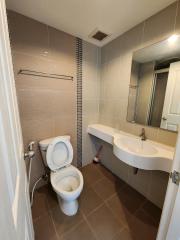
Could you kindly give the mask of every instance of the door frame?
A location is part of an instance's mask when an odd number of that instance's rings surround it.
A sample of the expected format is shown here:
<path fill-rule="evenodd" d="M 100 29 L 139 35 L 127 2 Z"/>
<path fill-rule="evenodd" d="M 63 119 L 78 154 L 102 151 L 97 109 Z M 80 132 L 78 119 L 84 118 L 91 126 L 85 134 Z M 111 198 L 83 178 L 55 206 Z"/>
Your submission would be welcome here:
<path fill-rule="evenodd" d="M 15 86 L 13 70 L 12 65 L 12 59 L 9 41 L 8 29 L 6 9 L 4 0 L 0 0 L 0 27 L 2 36 L 0 39 L 0 69 L 2 72 L 0 75 L 1 81 L 3 81 L 5 86 L 9 85 L 8 89 L 12 90 L 7 92 L 7 88 L 5 93 L 8 104 L 14 103 L 10 107 L 10 109 L 13 109 L 13 113 L 15 120 L 13 124 L 17 131 L 18 138 L 22 139 L 21 132 L 21 128 L 19 118 L 19 114 L 17 102 L 17 98 L 15 90 Z M 164 205 L 160 224 L 157 237 L 157 240 L 163 240 L 167 239 L 167 234 L 172 217 L 172 214 L 177 193 L 178 189 L 177 185 L 173 184 L 170 178 L 168 185 L 165 201 Z M 176 157 L 180 152 L 180 133 L 178 139 L 175 157 L 173 162 L 173 166 L 172 170 L 180 170 L 180 160 L 178 165 Z M 29 214 L 29 219 L 28 223 L 29 227 L 27 231 L 27 240 L 31 240 L 34 239 L 34 234 L 32 224 L 31 214 Z M 30 204 L 27 190 L 27 212 L 30 211 Z M 23 152 L 23 145 L 19 145 L 19 151 Z M 13 122 L 14 120 L 9 115 L 9 120 Z M 16 140 L 16 136 L 14 136 L 14 141 Z M 8 101 L 8 99 L 11 100 L 12 101 Z"/>
<path fill-rule="evenodd" d="M 4 240 L 14 239 L 21 240 L 22 236 L 21 232 L 26 235 L 24 240 L 34 240 L 34 232 L 33 228 L 29 195 L 29 185 L 27 179 L 24 158 L 24 150 L 22 136 L 16 92 L 12 60 L 7 18 L 6 7 L 5 0 L 0 0 L 0 29 L 1 33 L 0 38 L 0 69 L 1 105 L 2 107 L 0 113 L 0 128 L 1 138 L 0 147 L 1 167 L 0 186 L 3 193 L 1 197 L 3 208 L 0 214 L 0 220 L 2 220 L 2 224 L 5 228 L 1 232 Z M 18 174 L 14 182 L 12 181 L 13 177 L 11 170 L 14 166 L 20 166 L 17 169 Z M 22 226 L 19 226 L 20 220 L 21 215 L 22 215 L 26 223 Z M 23 183 L 20 181 L 19 176 L 23 176 Z M 23 207 L 21 208 L 21 203 L 20 199 L 23 199 Z M 7 148 L 10 143 L 11 147 Z M 8 129 L 4 128 L 8 125 Z M 22 214 L 19 213 L 19 208 Z M 4 213 L 4 218 L 2 217 Z M 22 198 L 18 197 L 22 196 Z"/>

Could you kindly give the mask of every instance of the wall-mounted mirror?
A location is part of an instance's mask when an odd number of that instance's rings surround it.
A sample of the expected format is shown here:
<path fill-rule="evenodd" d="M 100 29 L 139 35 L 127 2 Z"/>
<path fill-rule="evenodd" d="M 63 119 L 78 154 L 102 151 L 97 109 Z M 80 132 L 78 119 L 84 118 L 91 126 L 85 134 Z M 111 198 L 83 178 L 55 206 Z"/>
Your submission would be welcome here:
<path fill-rule="evenodd" d="M 177 131 L 178 125 L 180 122 L 180 35 L 173 35 L 168 39 L 137 51 L 133 53 L 129 91 L 129 96 L 127 116 L 127 121 L 161 128 L 173 131 Z"/>

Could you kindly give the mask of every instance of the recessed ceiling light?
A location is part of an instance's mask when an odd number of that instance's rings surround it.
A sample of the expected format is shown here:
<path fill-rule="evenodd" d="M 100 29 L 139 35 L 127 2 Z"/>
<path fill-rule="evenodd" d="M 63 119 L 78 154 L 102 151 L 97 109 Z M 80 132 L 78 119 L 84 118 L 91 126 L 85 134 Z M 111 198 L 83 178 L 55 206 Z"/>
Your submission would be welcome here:
<path fill-rule="evenodd" d="M 171 43 L 173 43 L 177 41 L 178 37 L 178 35 L 174 34 L 168 38 L 168 42 Z"/>

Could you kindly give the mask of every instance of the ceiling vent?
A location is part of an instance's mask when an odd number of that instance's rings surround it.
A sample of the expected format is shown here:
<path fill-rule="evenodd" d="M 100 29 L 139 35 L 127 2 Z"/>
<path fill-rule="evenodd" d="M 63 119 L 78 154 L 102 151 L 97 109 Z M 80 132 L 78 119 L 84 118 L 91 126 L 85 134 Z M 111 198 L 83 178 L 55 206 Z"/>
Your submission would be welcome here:
<path fill-rule="evenodd" d="M 109 35 L 100 31 L 98 31 L 94 33 L 90 36 L 94 39 L 100 41 L 104 40 L 104 39 Z"/>

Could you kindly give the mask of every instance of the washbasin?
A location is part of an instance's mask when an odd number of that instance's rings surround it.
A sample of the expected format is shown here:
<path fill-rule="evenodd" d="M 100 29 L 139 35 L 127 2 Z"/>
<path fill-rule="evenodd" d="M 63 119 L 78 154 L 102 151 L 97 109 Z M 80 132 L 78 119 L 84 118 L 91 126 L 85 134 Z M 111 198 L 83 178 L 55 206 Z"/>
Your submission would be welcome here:
<path fill-rule="evenodd" d="M 115 129 L 111 127 L 99 124 L 93 124 L 88 126 L 87 132 L 92 135 L 112 145 L 113 147 L 113 152 L 116 157 L 120 160 L 133 167 L 146 170 L 159 170 L 167 172 L 171 172 L 172 163 L 174 151 L 174 148 L 152 141 L 148 139 L 146 141 L 142 141 L 140 137 Z"/>
<path fill-rule="evenodd" d="M 122 136 L 117 139 L 117 143 L 119 146 L 122 145 L 122 147 L 133 153 L 144 155 L 153 155 L 157 153 L 158 151 L 153 145 L 146 141 L 143 141 L 139 138 L 134 138 L 126 136 Z"/>
<path fill-rule="evenodd" d="M 164 171 L 169 172 L 172 166 L 173 152 L 169 150 L 166 146 L 149 140 L 143 141 L 142 142 L 141 138 L 130 134 L 126 134 L 122 132 L 119 133 L 114 135 L 113 150 L 114 155 L 122 161 L 134 167 L 146 170 L 160 170 Z"/>

